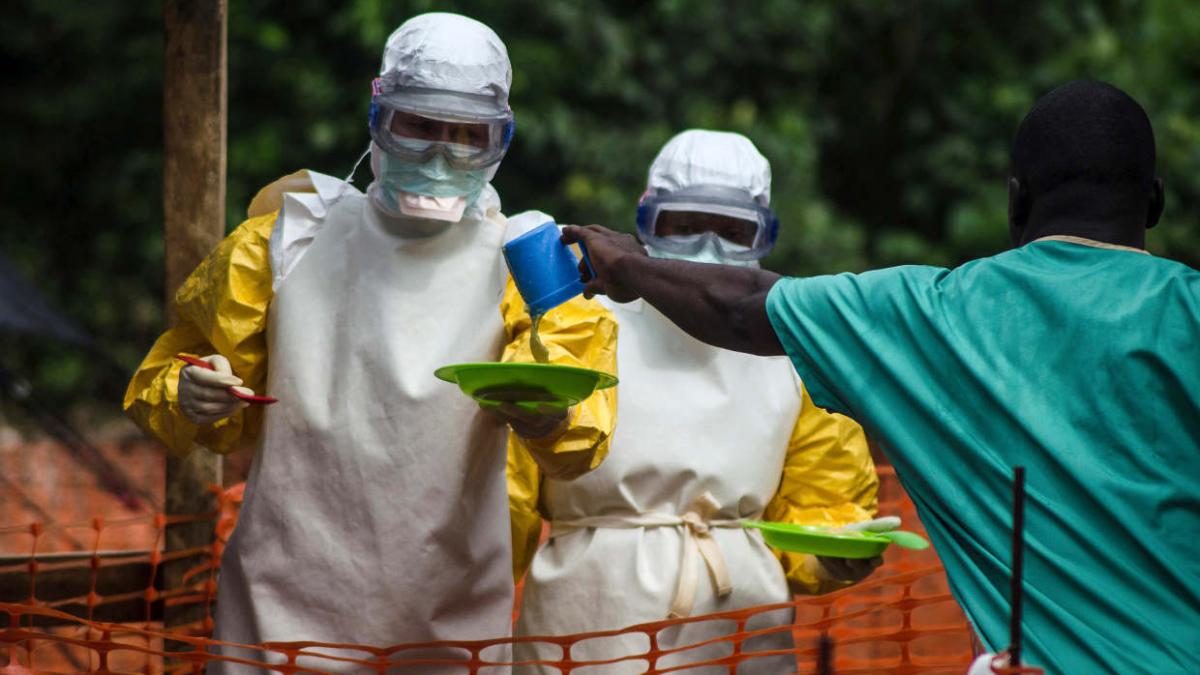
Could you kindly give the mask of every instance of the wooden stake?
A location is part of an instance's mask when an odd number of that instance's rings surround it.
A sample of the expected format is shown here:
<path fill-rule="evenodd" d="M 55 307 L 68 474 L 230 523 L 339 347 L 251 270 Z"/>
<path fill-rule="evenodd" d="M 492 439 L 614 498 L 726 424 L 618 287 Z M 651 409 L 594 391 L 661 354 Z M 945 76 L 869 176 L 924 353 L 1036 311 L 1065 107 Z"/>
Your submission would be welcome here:
<path fill-rule="evenodd" d="M 817 664 L 817 671 L 818 675 L 833 675 L 833 641 L 827 633 L 822 633 L 819 642 L 819 650 Z"/>
<path fill-rule="evenodd" d="M 167 322 L 175 323 L 173 295 L 189 274 L 222 239 L 225 229 L 227 4 L 226 0 L 164 0 L 165 55 L 164 74 L 164 221 Z M 167 459 L 165 507 L 167 514 L 193 514 L 213 511 L 216 505 L 208 486 L 221 483 L 221 457 L 198 447 L 185 460 Z M 209 544 L 213 535 L 211 521 L 168 526 L 166 533 L 166 550 L 176 551 Z M 167 626 L 181 625 L 205 618 L 205 608 L 199 604 L 166 608 L 164 620 Z M 166 589 L 182 586 L 184 573 L 202 560 L 193 557 L 163 565 L 162 582 Z"/>

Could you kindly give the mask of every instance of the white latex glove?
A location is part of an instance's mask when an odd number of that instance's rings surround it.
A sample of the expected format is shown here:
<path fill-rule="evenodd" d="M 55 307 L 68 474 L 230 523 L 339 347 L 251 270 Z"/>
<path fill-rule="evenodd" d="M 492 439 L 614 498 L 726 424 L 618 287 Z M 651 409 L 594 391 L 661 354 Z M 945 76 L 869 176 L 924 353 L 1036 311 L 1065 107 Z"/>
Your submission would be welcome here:
<path fill-rule="evenodd" d="M 212 365 L 215 370 L 208 370 L 194 366 L 186 366 L 181 369 L 178 386 L 179 406 L 190 421 L 198 425 L 207 425 L 228 417 L 249 405 L 231 394 L 227 389 L 233 386 L 244 393 L 253 394 L 252 390 L 241 386 L 244 382 L 233 374 L 229 361 L 218 353 L 200 359 Z"/>
<path fill-rule="evenodd" d="M 967 675 L 994 675 L 995 672 L 994 667 L 1003 668 L 1008 668 L 1008 655 L 1002 652 L 999 654 L 984 653 L 977 657 L 970 665 Z"/>
<path fill-rule="evenodd" d="M 901 519 L 897 516 L 886 516 L 868 520 L 855 522 L 835 529 L 834 532 L 852 532 L 856 531 L 863 532 L 885 532 L 897 530 L 901 525 Z"/>
<path fill-rule="evenodd" d="M 882 557 L 858 559 L 817 556 L 816 559 L 819 564 L 817 576 L 832 580 L 855 582 L 860 581 L 868 576 L 883 563 Z M 896 516 L 887 516 L 853 523 L 831 530 L 835 532 L 885 532 L 899 529 L 902 520 Z"/>

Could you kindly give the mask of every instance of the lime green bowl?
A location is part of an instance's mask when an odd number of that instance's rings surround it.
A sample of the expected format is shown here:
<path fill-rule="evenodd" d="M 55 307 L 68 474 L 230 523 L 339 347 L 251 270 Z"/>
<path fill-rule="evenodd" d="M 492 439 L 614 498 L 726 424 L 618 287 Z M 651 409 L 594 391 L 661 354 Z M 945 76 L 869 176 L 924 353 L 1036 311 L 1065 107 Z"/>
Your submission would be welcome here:
<path fill-rule="evenodd" d="M 892 541 L 878 534 L 869 532 L 856 532 L 834 533 L 822 528 L 785 523 L 754 521 L 745 521 L 742 526 L 761 530 L 767 544 L 774 548 L 785 551 L 832 557 L 861 559 L 880 556 Z"/>
<path fill-rule="evenodd" d="M 540 406 L 568 407 L 587 399 L 594 391 L 615 386 L 618 381 L 615 376 L 595 370 L 551 364 L 527 363 L 467 363 L 444 366 L 433 374 L 440 379 L 457 384 L 461 391 L 486 407 L 494 407 L 506 402 L 513 403 L 524 409 L 535 410 Z"/>

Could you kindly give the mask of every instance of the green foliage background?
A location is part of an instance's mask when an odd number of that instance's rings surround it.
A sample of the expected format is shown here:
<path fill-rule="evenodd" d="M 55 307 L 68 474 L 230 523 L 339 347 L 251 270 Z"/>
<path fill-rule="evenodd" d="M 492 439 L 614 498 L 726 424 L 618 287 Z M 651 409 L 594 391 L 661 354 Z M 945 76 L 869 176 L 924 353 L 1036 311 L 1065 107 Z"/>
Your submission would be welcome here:
<path fill-rule="evenodd" d="M 758 0 L 754 2 L 535 0 L 409 1 L 231 0 L 229 22 L 229 143 L 227 228 L 236 227 L 253 192 L 276 177 L 303 167 L 343 176 L 367 145 L 365 122 L 369 88 L 386 35 L 407 17 L 428 10 L 460 11 L 490 24 L 507 43 L 515 71 L 512 98 L 519 131 L 495 183 L 509 213 L 537 207 L 565 222 L 596 222 L 629 230 L 647 166 L 662 143 L 680 129 L 701 127 L 735 130 L 752 138 L 774 166 L 773 202 L 785 229 L 767 266 L 788 274 L 812 274 L 917 262 L 953 265 L 1006 247 L 1004 184 L 1010 136 L 1033 100 L 1056 85 L 1078 77 L 1108 80 L 1140 100 L 1153 120 L 1168 197 L 1167 214 L 1149 238 L 1152 252 L 1200 266 L 1200 6 L 1192 0 L 1072 0 L 1051 3 Z M 0 362 L 29 374 L 42 393 L 62 401 L 117 401 L 126 377 L 162 328 L 161 143 L 162 16 L 158 3 L 14 0 L 0 25 L 2 182 L 0 248 L 72 317 L 94 333 L 121 368 L 102 368 L 68 349 L 0 335 Z M 370 181 L 364 165 L 357 183 Z"/>

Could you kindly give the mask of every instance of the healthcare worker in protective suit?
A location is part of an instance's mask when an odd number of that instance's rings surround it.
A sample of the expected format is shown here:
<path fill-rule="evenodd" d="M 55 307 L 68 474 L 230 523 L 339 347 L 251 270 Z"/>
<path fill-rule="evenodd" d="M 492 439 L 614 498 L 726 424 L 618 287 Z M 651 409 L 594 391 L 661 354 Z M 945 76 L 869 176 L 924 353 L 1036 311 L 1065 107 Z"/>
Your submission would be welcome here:
<path fill-rule="evenodd" d="M 758 519 L 841 527 L 873 518 L 878 481 L 862 429 L 851 419 L 815 408 L 786 358 L 762 359 L 705 345 L 684 333 L 647 303 L 608 304 L 619 325 L 620 420 L 608 459 L 595 471 L 571 483 L 544 474 L 520 445 L 510 448 L 509 473 L 516 577 L 528 569 L 516 633 L 522 637 L 614 629 L 645 622 L 789 601 L 793 593 L 816 594 L 847 586 L 867 575 L 880 561 L 824 559 L 771 551 L 757 530 L 741 528 L 740 519 Z M 778 222 L 769 208 L 770 165 L 746 137 L 732 133 L 690 129 L 670 139 L 654 160 L 638 213 L 639 235 L 651 256 L 754 267 L 775 243 Z M 642 633 L 577 642 L 569 654 L 574 661 L 613 659 L 645 652 L 649 645 Z M 730 633 L 730 622 L 710 622 L 659 633 L 659 649 L 678 648 Z M 730 645 L 719 643 L 657 661 L 658 668 L 688 664 L 727 655 Z M 794 656 L 746 660 L 738 672 L 781 673 L 795 670 Z M 516 660 L 560 660 L 559 648 L 546 643 L 518 643 Z M 792 648 L 790 630 L 747 641 L 745 651 Z M 791 624 L 791 610 L 756 616 L 747 631 Z M 648 663 L 636 659 L 604 666 L 604 673 L 642 673 Z M 536 553 L 542 518 L 550 522 L 550 538 Z M 549 219 L 542 213 L 514 215 L 514 221 Z M 527 672 L 558 672 L 552 667 L 526 666 Z"/>
<path fill-rule="evenodd" d="M 237 643 L 304 640 L 375 645 L 504 637 L 510 633 L 513 590 L 505 481 L 506 427 L 432 372 L 447 363 L 530 359 L 527 311 L 506 273 L 500 246 L 511 233 L 491 181 L 513 135 L 513 114 L 508 104 L 511 70 L 505 46 L 490 28 L 464 16 L 436 13 L 411 18 L 389 37 L 370 102 L 372 182 L 364 195 L 342 180 L 304 170 L 260 191 L 245 220 L 193 273 L 176 296 L 179 323 L 159 339 L 130 383 L 124 405 L 132 418 L 181 456 L 195 443 L 221 453 L 252 442 L 257 446 L 239 522 L 222 559 L 214 637 Z M 569 479 L 593 468 L 604 456 L 614 424 L 615 394 L 598 393 L 567 412 L 528 413 L 507 406 L 499 414 L 517 433 L 511 442 L 553 473 Z M 577 298 L 546 314 L 540 329 L 554 362 L 615 371 L 615 323 L 601 304 Z M 248 407 L 225 392 L 228 386 L 245 387 L 280 399 L 274 407 Z M 181 366 L 173 357 L 180 352 L 204 357 L 216 371 Z M 361 665 L 316 659 L 306 665 L 319 670 L 363 670 Z M 238 665 L 215 660 L 208 672 L 232 672 Z M 372 658 L 362 651 L 325 649 L 342 657 Z M 228 649 L 225 654 L 254 657 L 254 653 Z"/>

